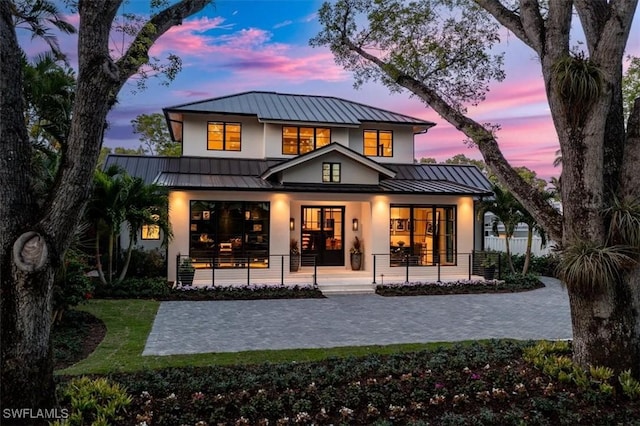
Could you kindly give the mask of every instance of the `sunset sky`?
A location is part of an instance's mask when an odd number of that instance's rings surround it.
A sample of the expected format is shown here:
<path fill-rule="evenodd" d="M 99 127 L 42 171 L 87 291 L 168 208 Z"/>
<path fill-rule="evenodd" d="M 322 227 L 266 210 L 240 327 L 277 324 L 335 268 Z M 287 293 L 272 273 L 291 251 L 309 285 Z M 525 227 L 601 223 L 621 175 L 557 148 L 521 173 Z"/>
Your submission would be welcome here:
<path fill-rule="evenodd" d="M 319 25 L 316 13 L 322 1 L 300 0 L 278 1 L 273 0 L 245 1 L 220 0 L 195 17 L 172 29 L 157 42 L 152 51 L 153 56 L 164 57 L 169 53 L 179 54 L 183 61 L 183 70 L 167 88 L 152 81 L 146 91 L 134 93 L 135 84 L 131 83 L 120 93 L 118 105 L 108 114 L 109 128 L 105 138 L 105 145 L 111 147 L 121 146 L 135 148 L 139 143 L 130 123 L 138 114 L 160 112 L 163 107 L 246 91 L 259 90 L 290 93 L 335 96 L 433 121 L 438 124 L 426 134 L 416 137 L 416 157 L 435 157 L 439 162 L 459 153 L 475 158 L 481 158 L 479 152 L 463 143 L 464 137 L 419 100 L 410 98 L 407 93 L 392 95 L 380 84 L 370 83 L 357 90 L 353 88 L 351 75 L 335 64 L 329 49 L 311 48 L 307 41 L 319 31 Z M 546 101 L 539 65 L 532 52 L 511 34 L 504 33 L 502 48 L 506 53 L 505 61 L 507 77 L 503 82 L 494 84 L 485 102 L 469 110 L 469 115 L 477 121 L 500 124 L 499 142 L 506 157 L 514 165 L 523 165 L 535 170 L 543 179 L 559 175 L 560 170 L 551 166 L 558 146 Z M 626 53 L 640 57 L 640 17 L 637 11 Z M 74 64 L 76 59 L 74 38 L 61 38 L 62 49 Z M 21 36 L 28 55 L 33 55 L 45 49 L 39 44 Z M 133 1 L 124 7 L 126 13 L 137 12 L 148 1 Z M 117 49 L 123 44 L 115 37 L 113 43 Z M 68 20 L 77 24 L 77 17 L 71 15 Z"/>

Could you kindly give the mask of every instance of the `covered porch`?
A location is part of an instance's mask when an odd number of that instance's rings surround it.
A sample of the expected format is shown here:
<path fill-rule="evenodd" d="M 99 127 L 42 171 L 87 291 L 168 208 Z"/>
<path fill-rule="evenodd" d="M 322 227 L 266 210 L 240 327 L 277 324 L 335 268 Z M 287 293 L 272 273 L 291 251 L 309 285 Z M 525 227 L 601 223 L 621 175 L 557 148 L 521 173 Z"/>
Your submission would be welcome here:
<path fill-rule="evenodd" d="M 232 265 L 223 264 L 219 259 L 202 260 L 193 263 L 193 275 L 185 274 L 183 270 L 176 273 L 175 282 L 179 285 L 188 285 L 196 287 L 213 286 L 278 285 L 292 286 L 297 285 L 310 286 L 318 286 L 324 294 L 357 293 L 373 293 L 377 284 L 413 282 L 446 282 L 464 280 L 482 279 L 473 265 L 473 256 L 469 254 L 459 254 L 456 265 L 422 265 L 408 257 L 402 265 L 390 262 L 388 253 L 365 256 L 366 270 L 355 270 L 342 266 L 319 266 L 312 256 L 303 256 L 299 269 L 295 271 L 291 270 L 291 261 L 288 255 L 270 256 L 267 264 L 262 260 L 256 263 L 249 259 L 240 259 Z"/>

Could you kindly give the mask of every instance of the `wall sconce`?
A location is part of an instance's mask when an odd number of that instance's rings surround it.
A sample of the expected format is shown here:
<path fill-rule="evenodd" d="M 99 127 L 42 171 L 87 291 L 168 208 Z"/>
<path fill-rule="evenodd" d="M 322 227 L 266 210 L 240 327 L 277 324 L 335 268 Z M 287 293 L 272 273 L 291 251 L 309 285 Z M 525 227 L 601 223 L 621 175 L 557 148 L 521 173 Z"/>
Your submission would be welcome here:
<path fill-rule="evenodd" d="M 290 229 L 291 231 L 295 230 L 295 220 L 294 218 L 290 218 Z"/>
<path fill-rule="evenodd" d="M 357 218 L 354 218 L 352 221 L 352 230 L 354 231 L 358 231 L 359 227 L 359 223 Z"/>

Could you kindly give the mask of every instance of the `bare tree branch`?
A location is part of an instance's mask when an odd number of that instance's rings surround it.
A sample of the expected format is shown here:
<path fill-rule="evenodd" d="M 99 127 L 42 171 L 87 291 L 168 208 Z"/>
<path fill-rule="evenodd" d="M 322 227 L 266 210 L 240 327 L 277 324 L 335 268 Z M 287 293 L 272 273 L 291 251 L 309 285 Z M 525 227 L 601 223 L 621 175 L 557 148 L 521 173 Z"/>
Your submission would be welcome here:
<path fill-rule="evenodd" d="M 506 7 L 498 0 L 473 0 L 479 5 L 492 15 L 501 24 L 516 35 L 523 42 L 530 47 L 540 55 L 541 53 L 535 40 L 531 40 L 530 36 L 523 26 L 520 16 Z"/>

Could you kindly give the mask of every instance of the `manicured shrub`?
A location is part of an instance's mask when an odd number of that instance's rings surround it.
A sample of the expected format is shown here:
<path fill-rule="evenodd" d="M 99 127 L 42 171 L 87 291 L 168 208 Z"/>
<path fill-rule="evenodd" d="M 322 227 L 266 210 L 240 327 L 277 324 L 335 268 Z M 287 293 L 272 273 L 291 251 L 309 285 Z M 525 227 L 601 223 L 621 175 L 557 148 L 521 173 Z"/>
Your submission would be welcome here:
<path fill-rule="evenodd" d="M 63 387 L 61 402 L 63 406 L 70 407 L 69 417 L 65 421 L 53 423 L 57 426 L 65 425 L 74 426 L 82 426 L 86 425 L 105 426 L 123 421 L 126 408 L 132 403 L 132 398 L 127 394 L 126 389 L 116 383 L 112 383 L 105 378 L 91 379 L 87 377 L 80 377 L 70 381 Z"/>
<path fill-rule="evenodd" d="M 496 293 L 526 291 L 544 287 L 537 277 L 529 274 L 525 276 L 518 274 L 512 274 L 505 276 L 505 280 L 461 280 L 450 282 L 426 282 L 394 283 L 381 285 L 377 285 L 376 289 L 376 293 L 383 296 L 437 295 L 442 294 Z"/>

